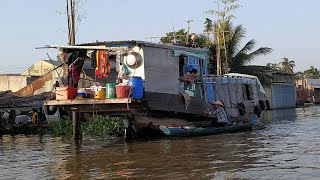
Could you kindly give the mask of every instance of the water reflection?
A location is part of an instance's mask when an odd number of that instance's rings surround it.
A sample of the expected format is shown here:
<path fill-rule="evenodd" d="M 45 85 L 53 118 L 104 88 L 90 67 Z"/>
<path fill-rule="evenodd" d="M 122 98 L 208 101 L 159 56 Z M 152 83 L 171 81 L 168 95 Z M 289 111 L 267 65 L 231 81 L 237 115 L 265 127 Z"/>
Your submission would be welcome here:
<path fill-rule="evenodd" d="M 297 116 L 297 109 L 281 109 L 277 110 L 272 110 L 264 111 L 262 114 L 262 120 L 265 122 L 273 123 L 274 122 L 278 123 L 276 122 L 292 121 L 296 120 Z"/>
<path fill-rule="evenodd" d="M 320 156 L 320 138 L 318 120 L 320 115 L 318 106 L 306 109 L 295 109 L 276 111 L 270 111 L 264 114 L 264 121 L 268 121 L 271 127 L 265 129 L 242 133 L 218 135 L 192 138 L 171 138 L 127 143 L 121 138 L 114 140 L 85 137 L 81 144 L 75 144 L 72 140 L 48 136 L 41 137 L 37 136 L 3 136 L 0 140 L 0 179 L 300 179 L 304 178 L 315 179 L 320 176 L 319 170 Z"/>

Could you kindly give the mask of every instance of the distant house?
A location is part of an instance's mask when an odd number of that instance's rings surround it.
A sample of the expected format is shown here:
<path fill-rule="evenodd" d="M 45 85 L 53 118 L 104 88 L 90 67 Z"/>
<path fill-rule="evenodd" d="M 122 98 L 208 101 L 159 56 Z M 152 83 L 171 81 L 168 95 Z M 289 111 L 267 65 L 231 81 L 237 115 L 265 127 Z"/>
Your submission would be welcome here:
<path fill-rule="evenodd" d="M 11 90 L 9 91 L 15 92 L 30 84 L 32 81 L 36 79 L 37 78 L 33 76 L 29 76 L 17 74 L 4 74 L 0 75 L 0 91 L 6 91 Z"/>
<path fill-rule="evenodd" d="M 297 96 L 298 98 L 303 100 L 306 102 L 320 103 L 320 79 L 313 79 L 308 78 L 304 79 L 296 80 Z"/>
<path fill-rule="evenodd" d="M 9 91 L 16 92 L 31 84 L 35 80 L 39 77 L 44 75 L 51 71 L 56 67 L 60 65 L 61 65 L 62 62 L 57 61 L 45 60 L 40 60 L 26 70 L 21 74 L 4 74 L 0 75 L 0 91 Z"/>
<path fill-rule="evenodd" d="M 54 69 L 56 67 L 62 64 L 62 62 L 58 61 L 44 60 L 40 60 L 37 62 L 22 73 L 21 75 L 36 76 L 42 76 L 47 73 Z"/>
<path fill-rule="evenodd" d="M 296 107 L 296 89 L 294 75 L 293 73 L 289 73 L 278 71 L 269 72 L 271 76 L 272 74 L 272 81 L 271 85 L 267 86 L 263 86 L 266 92 L 266 97 L 270 104 L 270 107 L 274 109 L 288 108 L 292 108 Z"/>

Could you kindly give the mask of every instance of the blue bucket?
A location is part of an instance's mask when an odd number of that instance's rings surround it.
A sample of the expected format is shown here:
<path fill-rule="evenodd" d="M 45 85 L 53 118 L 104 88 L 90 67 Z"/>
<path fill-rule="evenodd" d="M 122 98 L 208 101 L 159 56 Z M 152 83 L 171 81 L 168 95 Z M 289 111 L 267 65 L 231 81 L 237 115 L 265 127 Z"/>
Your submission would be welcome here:
<path fill-rule="evenodd" d="M 141 77 L 131 77 L 133 78 L 129 78 L 128 85 L 130 85 L 132 90 L 130 97 L 137 99 L 142 99 L 143 95 L 143 81 Z"/>

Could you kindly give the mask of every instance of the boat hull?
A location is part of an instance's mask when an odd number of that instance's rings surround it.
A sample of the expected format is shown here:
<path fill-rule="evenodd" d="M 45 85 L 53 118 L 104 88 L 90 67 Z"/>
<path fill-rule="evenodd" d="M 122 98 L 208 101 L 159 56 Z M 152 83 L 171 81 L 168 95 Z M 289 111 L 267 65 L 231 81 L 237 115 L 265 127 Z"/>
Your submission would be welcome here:
<path fill-rule="evenodd" d="M 256 119 L 252 119 L 250 122 L 242 124 L 238 124 L 230 126 L 222 127 L 202 127 L 182 126 L 166 126 L 160 125 L 159 127 L 162 132 L 166 135 L 168 136 L 181 137 L 185 137 L 202 136 L 219 134 L 226 133 L 231 133 L 247 131 L 251 131 L 253 126 L 256 122 Z"/>

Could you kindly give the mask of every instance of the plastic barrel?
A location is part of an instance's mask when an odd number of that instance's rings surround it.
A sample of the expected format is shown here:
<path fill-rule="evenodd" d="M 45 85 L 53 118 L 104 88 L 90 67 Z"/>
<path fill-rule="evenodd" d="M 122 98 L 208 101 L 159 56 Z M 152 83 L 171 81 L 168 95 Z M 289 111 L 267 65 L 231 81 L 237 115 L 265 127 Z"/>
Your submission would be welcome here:
<path fill-rule="evenodd" d="M 141 77 L 133 77 L 129 79 L 128 84 L 129 85 L 132 87 L 132 91 L 130 97 L 137 99 L 142 99 L 143 95 L 143 81 Z"/>
<path fill-rule="evenodd" d="M 107 83 L 106 86 L 106 96 L 104 97 L 109 98 L 116 98 L 115 85 L 114 83 Z"/>

